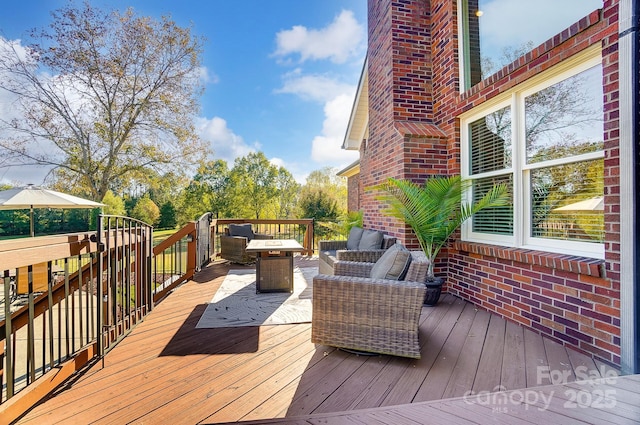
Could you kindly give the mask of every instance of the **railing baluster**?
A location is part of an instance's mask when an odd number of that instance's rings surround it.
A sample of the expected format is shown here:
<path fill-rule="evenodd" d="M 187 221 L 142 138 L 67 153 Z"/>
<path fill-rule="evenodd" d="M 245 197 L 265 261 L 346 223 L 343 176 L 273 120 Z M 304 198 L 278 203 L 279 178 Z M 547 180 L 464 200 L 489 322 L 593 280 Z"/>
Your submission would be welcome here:
<path fill-rule="evenodd" d="M 92 252 L 88 255 L 89 261 L 89 279 L 87 285 L 89 294 L 92 295 L 95 293 L 95 281 L 96 277 L 94 274 L 94 267 L 97 262 L 97 254 Z M 94 305 L 95 296 L 90 296 L 89 298 L 91 311 L 90 318 L 91 322 L 90 326 L 91 332 L 91 341 L 97 338 L 96 333 L 96 323 L 97 305 Z"/>
<path fill-rule="evenodd" d="M 42 333 L 41 334 L 40 341 L 42 342 L 41 346 L 40 361 L 35 364 L 36 374 L 39 370 L 41 372 L 41 376 L 43 376 L 45 372 L 46 359 L 47 345 L 47 314 L 43 314 L 39 316 L 35 320 L 42 322 L 42 326 L 40 328 Z M 36 361 L 38 360 L 36 357 Z"/>
<path fill-rule="evenodd" d="M 33 282 L 33 266 L 29 264 L 28 269 L 28 312 L 27 343 L 27 384 L 35 380 L 35 346 L 34 323 L 34 305 Z"/>
<path fill-rule="evenodd" d="M 15 339 L 13 333 L 12 327 L 11 306 L 11 280 L 9 274 L 9 270 L 4 270 L 4 294 L 5 298 L 4 309 L 5 324 L 4 322 L 5 340 L 5 360 L 6 370 L 3 371 L 6 381 L 6 400 L 14 396 L 14 376 L 15 366 L 14 359 L 15 347 L 14 343 Z M 1 393 L 0 395 L 0 403 L 2 400 Z M 17 282 L 15 292 L 17 293 Z M 16 274 L 16 283 L 17 281 L 17 272 Z"/>
<path fill-rule="evenodd" d="M 76 305 L 75 298 L 75 291 L 70 292 L 68 300 L 72 301 L 71 302 L 71 336 L 70 334 L 71 349 L 70 354 L 73 355 L 76 351 L 75 345 L 76 335 L 76 322 L 75 317 L 76 317 L 75 313 L 76 309 L 75 310 Z"/>
<path fill-rule="evenodd" d="M 90 304 L 93 297 L 92 296 L 89 286 L 89 281 L 83 277 L 83 279 L 79 281 L 79 286 L 84 287 L 85 303 L 85 313 L 84 317 L 85 329 L 85 345 L 90 343 L 91 339 L 91 329 L 92 329 L 90 321 L 91 319 L 92 313 L 90 309 Z M 91 267 L 88 268 L 91 269 Z"/>
<path fill-rule="evenodd" d="M 49 261 L 47 266 L 48 288 L 48 292 L 47 296 L 48 300 L 49 330 L 49 368 L 53 370 L 54 364 L 54 334 L 53 311 L 53 283 L 54 285 L 53 276 L 52 263 L 53 262 Z M 45 369 L 43 366 L 43 374 Z"/>
<path fill-rule="evenodd" d="M 76 290 L 78 301 L 78 313 L 77 313 L 79 329 L 79 333 L 78 337 L 79 343 L 79 349 L 82 348 L 85 332 L 85 324 L 83 318 L 83 298 L 82 281 L 79 281 L 77 291 Z"/>
<path fill-rule="evenodd" d="M 70 356 L 70 326 L 69 319 L 70 321 L 69 306 L 70 289 L 69 286 L 69 263 L 67 258 L 65 258 L 64 266 L 65 272 L 64 288 L 65 310 L 65 338 L 66 352 L 66 356 Z"/>
<path fill-rule="evenodd" d="M 58 353 L 57 358 L 57 364 L 61 363 L 63 358 L 62 351 L 62 325 L 63 321 L 62 312 L 62 300 L 59 296 L 56 303 L 57 319 L 57 331 L 56 335 L 58 335 L 57 342 L 57 349 Z"/>

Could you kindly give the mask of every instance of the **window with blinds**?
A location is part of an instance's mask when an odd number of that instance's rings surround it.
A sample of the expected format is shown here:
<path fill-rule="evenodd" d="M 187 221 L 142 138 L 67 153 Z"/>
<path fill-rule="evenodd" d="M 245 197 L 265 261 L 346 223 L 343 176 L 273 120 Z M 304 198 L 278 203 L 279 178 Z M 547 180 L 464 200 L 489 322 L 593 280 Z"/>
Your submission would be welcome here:
<path fill-rule="evenodd" d="M 513 201 L 510 205 L 499 207 L 494 207 L 485 209 L 473 216 L 472 225 L 474 232 L 504 235 L 512 235 L 514 227 L 513 216 Z M 496 183 L 506 183 L 507 187 L 511 188 L 512 195 L 513 181 L 511 174 L 503 177 L 493 178 L 486 178 L 474 180 L 472 187 L 472 198 L 474 203 L 481 199 Z"/>
<path fill-rule="evenodd" d="M 467 118 L 461 118 L 463 147 L 462 154 L 463 178 L 471 180 L 470 190 L 466 195 L 466 199 L 477 202 L 495 183 L 506 183 L 510 189 L 512 201 L 508 206 L 486 209 L 475 215 L 463 227 L 462 237 L 466 240 L 599 257 L 604 256 L 604 147 L 602 69 L 600 51 L 584 53 L 562 72 L 549 71 L 550 79 L 539 78 L 535 84 L 523 84 L 485 108 L 481 106 L 466 114 Z"/>
<path fill-rule="evenodd" d="M 469 130 L 471 145 L 471 149 L 470 174 L 479 174 L 492 171 L 500 170 L 511 167 L 511 112 L 509 107 L 505 107 L 474 122 L 469 125 Z"/>

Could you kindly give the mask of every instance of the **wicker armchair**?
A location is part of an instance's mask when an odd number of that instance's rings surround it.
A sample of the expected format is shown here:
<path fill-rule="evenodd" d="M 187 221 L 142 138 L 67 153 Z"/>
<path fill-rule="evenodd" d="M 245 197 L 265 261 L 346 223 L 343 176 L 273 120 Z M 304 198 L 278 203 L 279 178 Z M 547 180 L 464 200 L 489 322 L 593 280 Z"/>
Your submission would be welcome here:
<path fill-rule="evenodd" d="M 245 250 L 249 241 L 249 238 L 244 236 L 233 236 L 226 234 L 220 235 L 220 257 L 233 263 L 246 264 L 256 261 L 256 257 L 255 253 L 249 253 Z M 259 233 L 253 233 L 253 239 L 273 239 L 273 236 Z"/>
<path fill-rule="evenodd" d="M 418 261 L 412 261 L 404 281 L 380 279 L 372 279 L 368 277 L 373 263 L 338 261 L 334 264 L 336 275 L 317 275 L 313 281 L 312 343 L 375 353 L 414 358 L 420 358 L 419 329 L 419 322 L 426 291 L 425 282 L 427 263 Z"/>

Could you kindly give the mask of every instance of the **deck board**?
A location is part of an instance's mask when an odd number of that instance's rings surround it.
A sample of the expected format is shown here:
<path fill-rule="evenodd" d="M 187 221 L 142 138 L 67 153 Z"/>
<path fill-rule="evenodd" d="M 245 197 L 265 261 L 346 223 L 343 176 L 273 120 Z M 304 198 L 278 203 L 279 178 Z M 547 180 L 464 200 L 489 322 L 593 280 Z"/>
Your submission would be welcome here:
<path fill-rule="evenodd" d="M 443 398 L 443 393 L 449 382 L 463 347 L 475 318 L 476 310 L 474 306 L 466 302 L 463 310 L 449 335 L 443 343 L 437 358 L 414 398 L 414 402 L 426 401 Z"/>
<path fill-rule="evenodd" d="M 506 322 L 497 316 L 491 315 L 480 360 L 473 385 L 472 390 L 475 394 L 486 391 L 495 391 L 500 385 L 500 375 L 497 371 L 501 370 L 503 358 L 505 338 L 505 330 Z"/>
<path fill-rule="evenodd" d="M 444 314 L 442 317 L 434 316 L 432 322 L 428 319 L 422 324 L 420 333 L 421 343 L 421 358 L 412 362 L 411 366 L 405 370 L 399 379 L 397 384 L 390 392 L 381 405 L 384 406 L 401 404 L 414 401 L 415 395 L 420 388 L 436 360 L 453 327 L 457 321 L 464 308 L 465 303 L 458 299 L 449 297 L 439 304 L 438 308 L 442 310 Z M 416 369 L 422 372 L 423 373 L 416 373 Z"/>
<path fill-rule="evenodd" d="M 501 372 L 501 380 L 500 387 L 504 390 L 508 390 L 522 388 L 526 388 L 525 356 L 524 337 L 524 328 L 513 322 L 507 322 L 505 330 L 505 338 L 503 358 Z"/>
<path fill-rule="evenodd" d="M 583 382 L 573 382 L 587 371 L 594 376 L 617 376 L 614 368 L 489 313 L 450 295 L 444 295 L 437 307 L 423 307 L 420 327 L 421 359 L 358 355 L 310 343 L 310 324 L 268 326 L 248 328 L 196 329 L 197 321 L 232 266 L 217 261 L 203 270 L 155 307 L 154 311 L 104 358 L 104 369 L 99 362 L 55 392 L 51 398 L 25 415 L 19 422 L 24 424 L 131 423 L 162 423 L 183 424 L 249 421 L 296 424 L 332 423 L 367 424 L 423 423 L 426 416 L 433 423 L 513 423 L 534 422 L 543 417 L 569 422 L 587 419 L 625 423 L 639 420 L 640 381 L 635 378 L 594 383 L 588 390 L 616 395 L 616 409 L 604 409 L 597 414 L 567 411 L 565 406 L 573 393 L 585 388 Z M 555 391 L 553 403 L 546 412 L 539 412 L 536 406 L 503 408 L 480 403 L 470 403 L 468 399 L 501 386 L 511 389 L 535 387 L 528 391 Z M 567 377 L 551 381 L 544 371 L 566 371 Z M 316 262 L 305 258 L 301 263 L 314 266 Z M 549 389 L 540 384 L 556 384 Z"/>
<path fill-rule="evenodd" d="M 444 392 L 443 391 L 442 398 L 449 398 L 461 396 L 471 388 L 472 389 L 485 341 L 490 315 L 487 311 L 478 311 L 475 315 L 472 325 L 461 350 L 461 355 L 458 359 Z"/>
<path fill-rule="evenodd" d="M 547 363 L 547 358 L 544 346 L 543 337 L 528 329 L 524 329 L 525 364 L 525 373 L 526 385 L 530 387 L 543 385 L 551 383 L 549 376 L 550 375 L 549 371 L 545 366 Z"/>

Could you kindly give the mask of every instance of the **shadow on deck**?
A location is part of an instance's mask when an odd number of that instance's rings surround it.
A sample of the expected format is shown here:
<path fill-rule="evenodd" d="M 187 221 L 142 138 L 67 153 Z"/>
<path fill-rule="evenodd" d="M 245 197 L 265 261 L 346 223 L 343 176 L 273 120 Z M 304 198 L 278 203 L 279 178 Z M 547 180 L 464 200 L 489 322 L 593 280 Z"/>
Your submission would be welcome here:
<path fill-rule="evenodd" d="M 607 378 L 618 373 L 609 366 L 489 313 L 451 295 L 444 295 L 437 307 L 423 307 L 420 331 L 422 358 L 418 360 L 385 356 L 361 356 L 310 343 L 310 324 L 214 329 L 195 329 L 196 324 L 229 270 L 240 266 L 214 262 L 160 303 L 137 328 L 104 358 L 104 368 L 98 363 L 22 418 L 19 423 L 169 423 L 176 424 L 215 423 L 254 420 L 257 424 L 276 417 L 275 423 L 295 417 L 286 423 L 314 423 L 325 420 L 329 423 L 371 423 L 423 423 L 427 419 L 416 408 L 425 402 L 443 400 L 436 409 L 452 408 L 447 399 L 458 398 L 458 406 L 468 410 L 470 419 L 492 417 L 492 407 L 484 405 L 480 416 L 459 398 L 496 391 L 517 390 L 544 385 L 568 385 L 583 378 Z M 317 260 L 309 257 L 295 257 L 298 267 L 317 267 Z"/>

